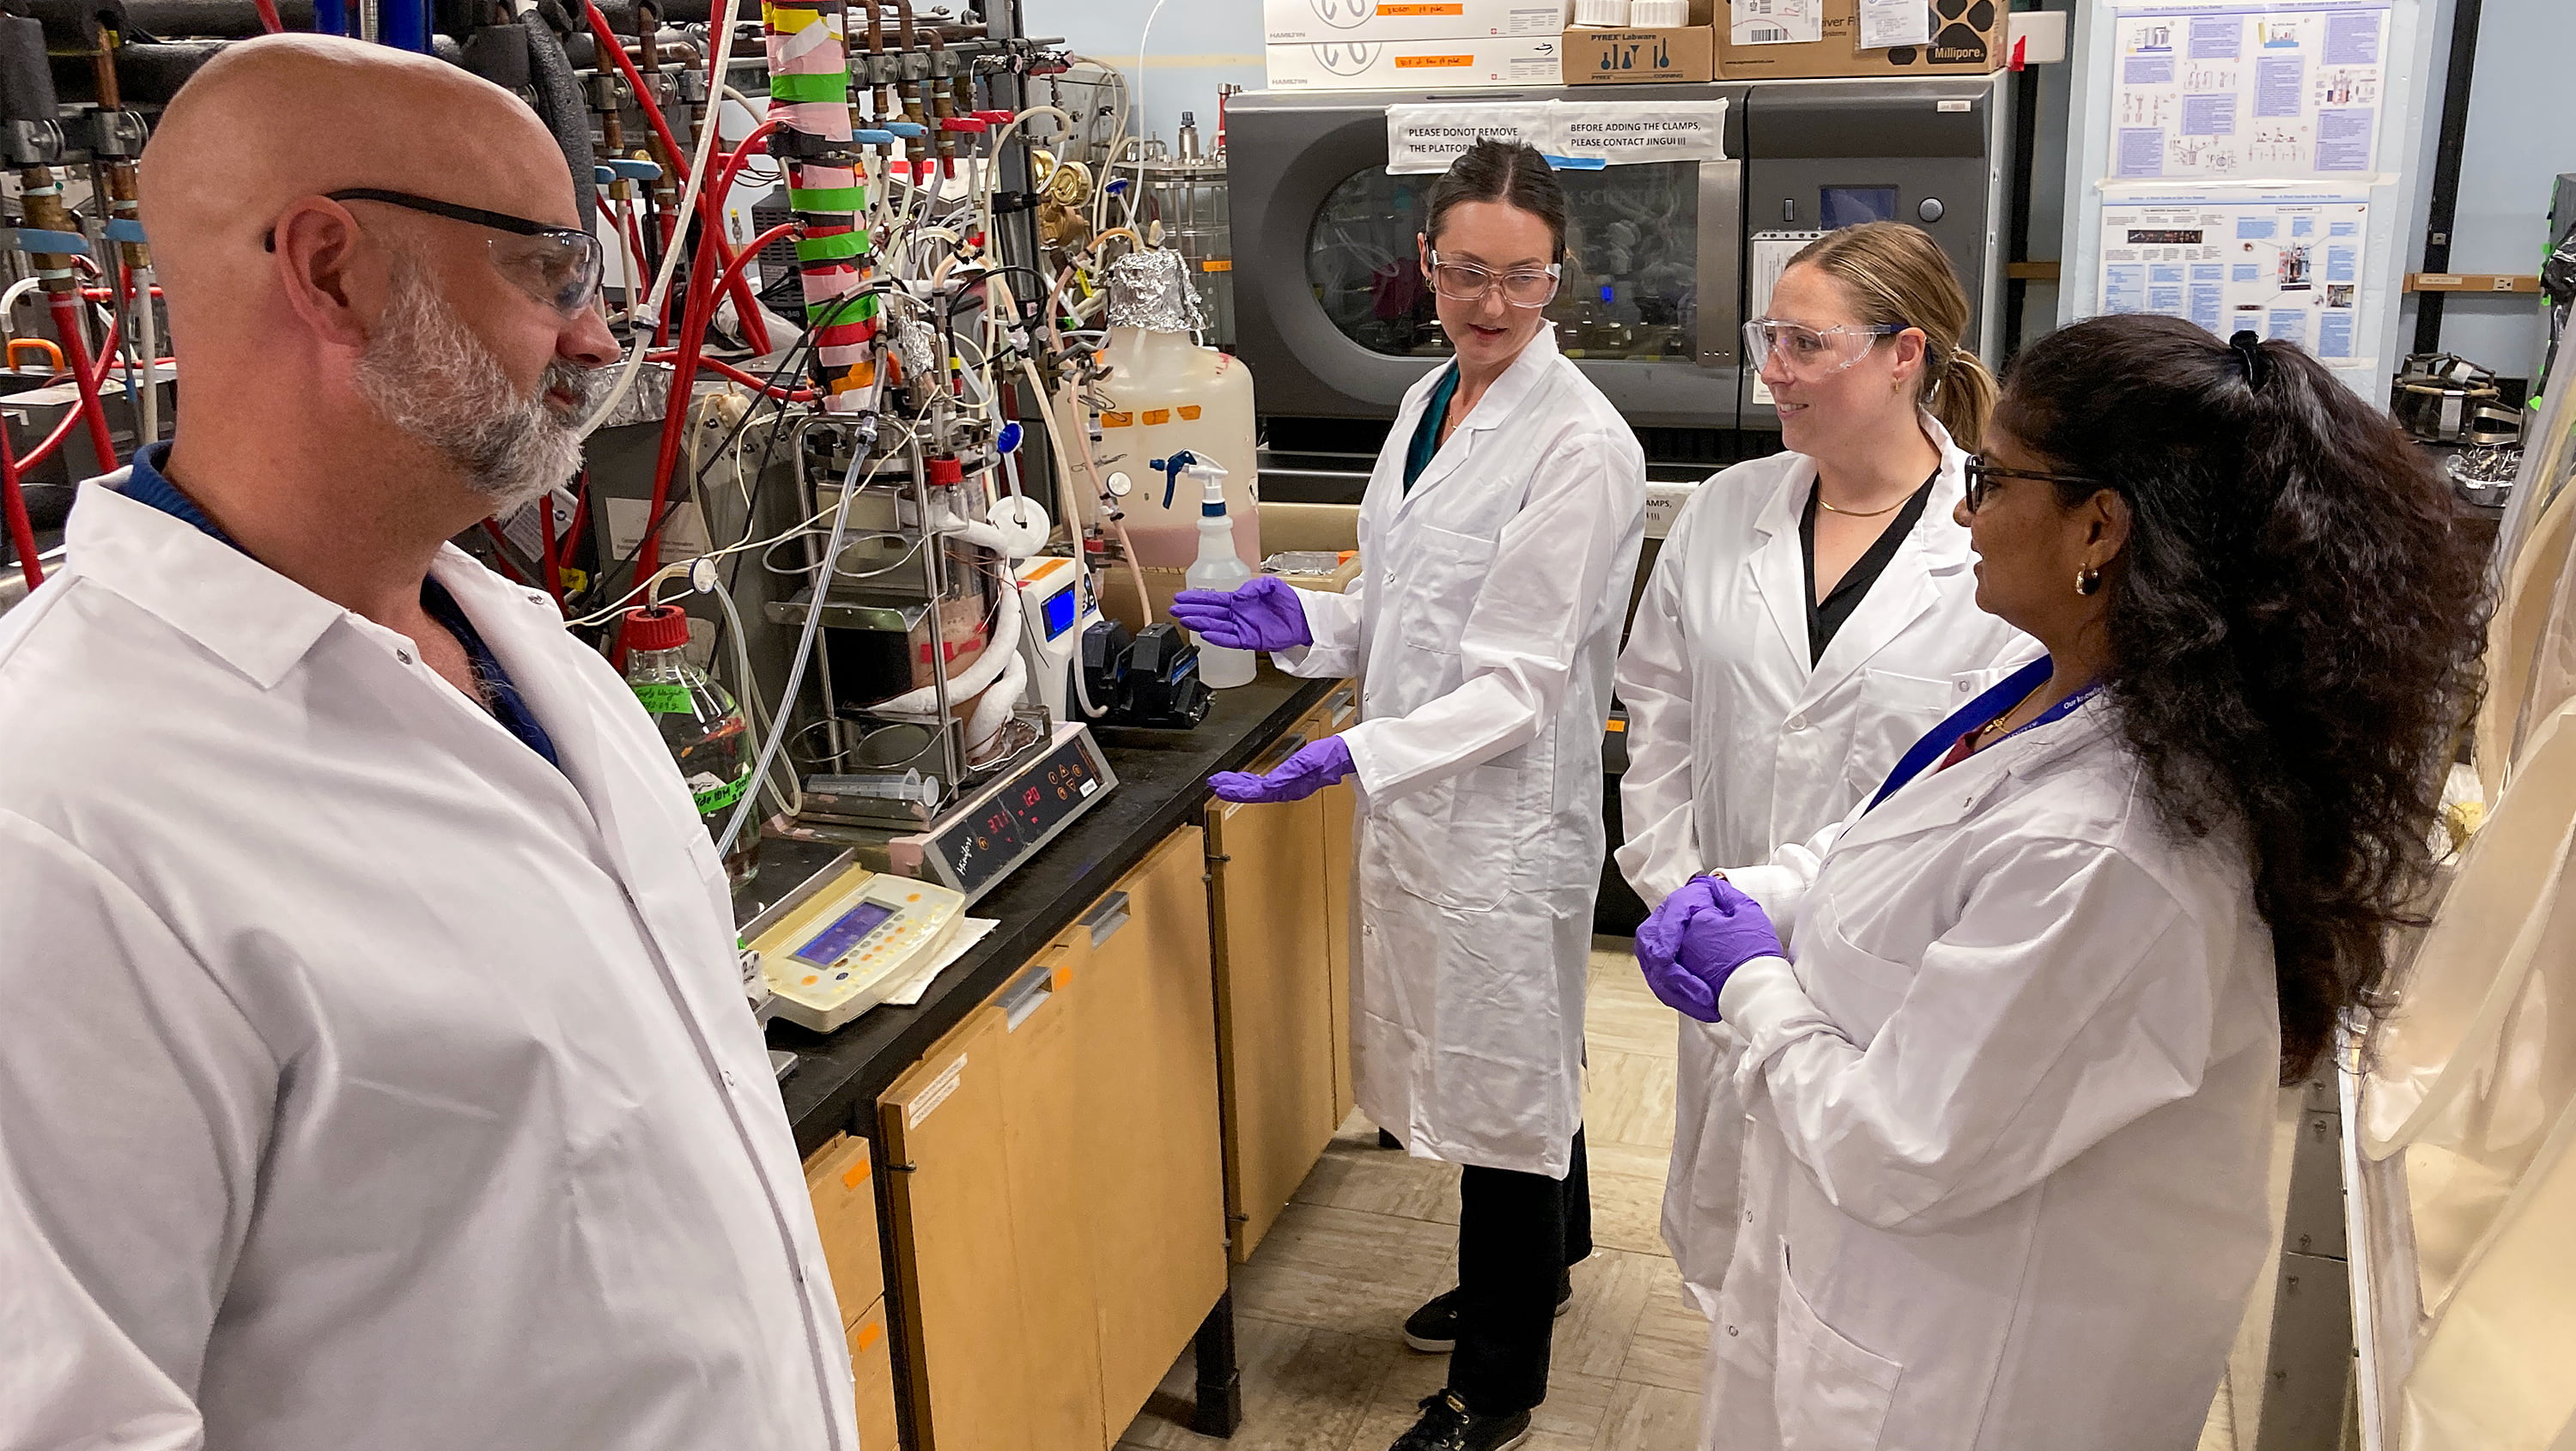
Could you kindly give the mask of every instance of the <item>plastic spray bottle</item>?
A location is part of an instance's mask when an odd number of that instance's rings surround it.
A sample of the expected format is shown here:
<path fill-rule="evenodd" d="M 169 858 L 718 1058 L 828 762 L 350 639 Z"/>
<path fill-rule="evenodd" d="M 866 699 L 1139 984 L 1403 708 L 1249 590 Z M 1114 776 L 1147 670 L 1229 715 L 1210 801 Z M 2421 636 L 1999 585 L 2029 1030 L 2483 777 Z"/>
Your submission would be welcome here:
<path fill-rule="evenodd" d="M 1184 575 L 1189 589 L 1231 591 L 1250 581 L 1254 573 L 1236 551 L 1233 524 L 1229 518 L 1224 486 L 1227 470 L 1211 461 L 1193 457 L 1183 466 L 1187 475 L 1202 487 L 1198 555 Z M 1214 647 L 1201 638 L 1195 638 L 1200 653 L 1199 672 L 1201 680 L 1213 690 L 1249 684 L 1255 678 L 1257 662 L 1253 651 Z"/>

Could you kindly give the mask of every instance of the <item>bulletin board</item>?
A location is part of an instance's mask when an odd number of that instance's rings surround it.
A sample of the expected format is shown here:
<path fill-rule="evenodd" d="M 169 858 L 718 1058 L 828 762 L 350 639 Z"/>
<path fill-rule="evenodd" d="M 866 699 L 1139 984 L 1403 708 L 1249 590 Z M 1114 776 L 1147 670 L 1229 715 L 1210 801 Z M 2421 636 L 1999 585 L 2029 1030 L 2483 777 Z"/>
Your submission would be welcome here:
<path fill-rule="evenodd" d="M 2224 338 L 2243 328 L 2307 348 L 2363 396 L 2381 405 L 2399 361 L 2402 278 L 2420 230 L 2437 97 L 2428 96 L 2436 16 L 2429 0 L 2112 0 L 2080 8 L 2074 49 L 2060 321 L 2128 311 L 2183 317 Z"/>

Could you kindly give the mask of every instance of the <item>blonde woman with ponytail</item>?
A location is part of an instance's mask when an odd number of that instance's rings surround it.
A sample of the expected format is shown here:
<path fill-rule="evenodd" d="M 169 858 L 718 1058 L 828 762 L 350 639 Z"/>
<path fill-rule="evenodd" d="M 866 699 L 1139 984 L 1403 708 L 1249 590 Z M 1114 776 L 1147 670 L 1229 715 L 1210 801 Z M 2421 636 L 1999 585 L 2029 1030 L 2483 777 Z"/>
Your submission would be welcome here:
<path fill-rule="evenodd" d="M 1728 1028 L 1692 1016 L 1706 1006 L 1675 1001 L 1655 969 L 1696 876 L 1713 868 L 1761 860 L 1839 820 L 1879 785 L 1915 740 L 2040 649 L 2025 635 L 1978 609 L 1967 530 L 1954 520 L 1966 464 L 1996 400 L 1995 379 L 1963 343 L 1970 307 L 1948 260 L 1927 233 L 1905 224 L 1875 223 L 1836 231 L 1803 250 L 1782 275 L 1765 317 L 1747 325 L 1748 356 L 1776 398 L 1786 452 L 1731 467 L 1704 483 L 1676 518 L 1637 610 L 1616 680 L 1629 720 L 1621 871 L 1655 912 L 1639 935 L 1639 953 L 1660 996 L 1682 1012 L 1676 1135 L 1661 1223 L 1692 1301 L 1711 1314 L 1733 1245 L 1742 1113 L 1725 1081 L 1733 1055 Z"/>

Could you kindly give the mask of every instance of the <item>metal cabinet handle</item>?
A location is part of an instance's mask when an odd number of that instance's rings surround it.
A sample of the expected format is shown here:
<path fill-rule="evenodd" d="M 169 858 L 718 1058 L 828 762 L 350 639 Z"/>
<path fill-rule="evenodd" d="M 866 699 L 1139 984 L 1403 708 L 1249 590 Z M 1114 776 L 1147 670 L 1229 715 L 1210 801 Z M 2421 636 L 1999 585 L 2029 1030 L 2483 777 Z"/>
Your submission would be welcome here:
<path fill-rule="evenodd" d="M 1309 738 L 1304 732 L 1293 732 L 1277 740 L 1249 769 L 1254 774 L 1262 774 L 1276 767 L 1288 757 L 1308 744 Z"/>
<path fill-rule="evenodd" d="M 1125 926 L 1132 914 L 1130 896 L 1126 891 L 1114 891 L 1105 897 L 1078 923 L 1089 931 L 1091 944 L 1096 950 Z"/>
<path fill-rule="evenodd" d="M 1337 729 L 1347 723 L 1355 712 L 1357 691 L 1356 686 L 1346 685 L 1328 697 L 1323 710 L 1332 726 Z"/>

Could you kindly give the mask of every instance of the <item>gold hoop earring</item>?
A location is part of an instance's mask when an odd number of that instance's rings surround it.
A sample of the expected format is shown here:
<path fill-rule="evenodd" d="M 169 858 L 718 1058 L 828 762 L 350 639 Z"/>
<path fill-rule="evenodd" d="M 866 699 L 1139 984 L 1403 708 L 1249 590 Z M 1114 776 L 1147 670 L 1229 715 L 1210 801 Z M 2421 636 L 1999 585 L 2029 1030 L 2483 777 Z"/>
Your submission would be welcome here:
<path fill-rule="evenodd" d="M 2086 565 L 2079 568 L 2075 578 L 2075 591 L 2080 596 L 2090 597 L 2098 592 L 2102 583 L 2100 571 L 2092 566 Z"/>

